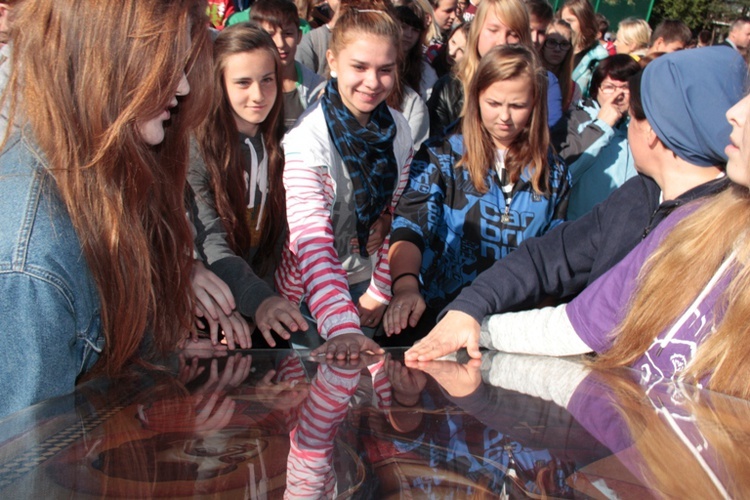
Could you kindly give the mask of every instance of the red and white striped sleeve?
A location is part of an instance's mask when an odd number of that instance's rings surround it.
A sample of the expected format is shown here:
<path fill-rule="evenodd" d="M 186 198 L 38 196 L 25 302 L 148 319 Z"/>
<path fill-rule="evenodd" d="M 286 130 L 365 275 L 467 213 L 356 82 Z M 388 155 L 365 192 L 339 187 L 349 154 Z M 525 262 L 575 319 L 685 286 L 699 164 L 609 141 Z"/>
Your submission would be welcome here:
<path fill-rule="evenodd" d="M 287 152 L 283 178 L 287 203 L 287 217 L 289 228 L 288 250 L 283 253 L 278 283 L 280 293 L 288 298 L 301 296 L 300 285 L 304 293 L 307 304 L 318 324 L 318 331 L 325 340 L 346 333 L 361 333 L 358 311 L 350 296 L 347 277 L 334 246 L 334 238 L 331 217 L 331 211 L 335 193 L 334 185 L 326 166 L 313 166 L 305 164 L 300 153 Z"/>

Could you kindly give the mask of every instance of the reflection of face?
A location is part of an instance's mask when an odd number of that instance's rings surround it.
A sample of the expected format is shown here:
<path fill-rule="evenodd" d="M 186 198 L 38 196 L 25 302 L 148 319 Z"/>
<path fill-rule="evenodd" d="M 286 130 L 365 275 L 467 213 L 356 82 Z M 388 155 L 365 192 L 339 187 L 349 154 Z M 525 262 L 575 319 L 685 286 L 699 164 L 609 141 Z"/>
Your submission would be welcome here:
<path fill-rule="evenodd" d="M 456 13 L 458 4 L 457 0 L 440 0 L 434 10 L 434 20 L 440 30 L 444 32 L 450 29 L 456 19 Z"/>
<path fill-rule="evenodd" d="M 556 67 L 561 64 L 571 49 L 571 41 L 569 31 L 567 37 L 563 33 L 551 30 L 547 34 L 547 38 L 545 42 L 542 54 L 543 59 L 552 67 Z M 566 47 L 561 47 L 560 44 L 568 46 Z"/>
<path fill-rule="evenodd" d="M 747 95 L 726 113 L 727 118 L 732 127 L 732 131 L 730 137 L 730 145 L 726 147 L 725 151 L 728 157 L 728 162 L 726 167 L 726 171 L 729 178 L 736 183 L 750 188 L 750 127 L 747 126 L 747 119 L 750 112 L 750 95 Z"/>
<path fill-rule="evenodd" d="M 327 53 L 327 57 L 331 70 L 336 72 L 338 79 L 338 89 L 344 104 L 364 127 L 369 120 L 371 112 L 388 97 L 395 83 L 397 54 L 396 49 L 388 38 L 371 34 L 357 33 L 351 33 L 343 49 L 336 55 L 329 49 Z"/>
<path fill-rule="evenodd" d="M 188 95 L 190 88 L 186 75 L 183 73 L 177 88 L 175 91 L 175 95 L 169 103 L 157 116 L 137 123 L 138 130 L 144 142 L 152 146 L 160 144 L 164 139 L 165 133 L 164 122 L 170 119 L 171 116 L 170 109 L 175 107 L 178 103 L 177 97 Z"/>
<path fill-rule="evenodd" d="M 292 22 L 279 27 L 267 22 L 262 22 L 260 25 L 262 29 L 268 33 L 274 41 L 280 56 L 282 66 L 294 65 L 294 61 L 296 50 L 300 37 L 300 32 Z"/>
<path fill-rule="evenodd" d="M 573 13 L 571 9 L 565 6 L 562 10 L 561 18 L 569 24 L 574 33 L 580 33 L 580 24 L 577 17 Z"/>
<path fill-rule="evenodd" d="M 454 63 L 460 61 L 464 57 L 466 45 L 467 41 L 465 31 L 459 28 L 453 35 L 448 42 L 448 54 L 450 58 Z"/>
<path fill-rule="evenodd" d="M 535 48 L 538 54 L 540 54 L 546 37 L 546 31 L 549 23 L 539 19 L 536 15 L 530 14 L 530 20 L 531 38 Z"/>
<path fill-rule="evenodd" d="M 491 49 L 497 46 L 501 46 L 518 43 L 520 39 L 519 35 L 500 20 L 494 9 L 490 9 L 488 12 L 480 31 L 477 44 L 477 50 L 480 58 Z"/>
<path fill-rule="evenodd" d="M 402 35 L 402 40 L 404 52 L 407 53 L 414 47 L 419 40 L 421 33 L 421 31 L 405 23 L 401 23 Z"/>
<path fill-rule="evenodd" d="M 277 95 L 277 86 L 275 61 L 272 55 L 264 49 L 257 49 L 252 51 L 239 53 L 231 55 L 226 58 L 224 73 L 224 83 L 228 100 L 232 109 L 237 127 L 240 132 L 249 136 L 255 136 L 259 126 L 266 118 L 274 105 Z"/>
<path fill-rule="evenodd" d="M 530 119 L 533 107 L 533 96 L 531 79 L 527 76 L 521 76 L 513 79 L 497 81 L 479 94 L 479 106 L 482 124 L 492 138 L 496 148 L 501 149 L 507 149 L 526 126 Z"/>

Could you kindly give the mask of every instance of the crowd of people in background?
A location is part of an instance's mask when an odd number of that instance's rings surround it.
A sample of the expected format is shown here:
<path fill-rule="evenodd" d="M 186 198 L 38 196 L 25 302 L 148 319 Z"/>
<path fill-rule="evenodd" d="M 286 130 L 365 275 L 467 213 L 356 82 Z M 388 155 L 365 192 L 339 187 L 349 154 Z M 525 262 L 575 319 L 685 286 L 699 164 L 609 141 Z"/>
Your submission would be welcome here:
<path fill-rule="evenodd" d="M 0 83 L 2 87 L 0 290 L 4 336 L 23 336 L 23 344 L 7 342 L 0 358 L 8 371 L 29 376 L 0 380 L 0 416 L 72 390 L 77 382 L 98 373 L 115 376 L 131 363 L 183 348 L 246 349 L 259 346 L 304 348 L 329 358 L 346 359 L 387 346 L 410 346 L 405 359 L 419 364 L 464 347 L 478 357 L 480 348 L 559 355 L 595 352 L 602 366 L 637 365 L 651 376 L 682 379 L 748 398 L 744 358 L 749 353 L 750 267 L 750 134 L 745 55 L 750 47 L 750 18 L 736 19 L 723 43 L 713 46 L 710 32 L 693 33 L 681 20 L 664 20 L 652 27 L 645 19 L 625 18 L 614 29 L 588 0 L 566 0 L 556 13 L 546 0 L 258 0 L 250 2 L 227 0 L 17 0 L 0 3 Z"/>

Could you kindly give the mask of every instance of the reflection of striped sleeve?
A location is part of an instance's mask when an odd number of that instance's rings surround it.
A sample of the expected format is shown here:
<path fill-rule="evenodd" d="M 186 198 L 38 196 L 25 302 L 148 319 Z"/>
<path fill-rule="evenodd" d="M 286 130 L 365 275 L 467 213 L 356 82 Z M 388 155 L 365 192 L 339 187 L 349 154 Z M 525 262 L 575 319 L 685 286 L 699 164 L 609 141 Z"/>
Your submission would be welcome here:
<path fill-rule="evenodd" d="M 379 361 L 367 367 L 371 375 L 376 405 L 378 409 L 386 409 L 391 406 L 392 398 L 392 386 L 384 368 L 385 362 L 385 357 Z"/>
<path fill-rule="evenodd" d="M 334 438 L 340 424 L 346 415 L 350 400 L 359 384 L 360 371 L 340 370 L 331 366 L 319 365 L 317 377 L 312 381 L 308 398 L 301 407 L 298 424 L 290 433 L 290 452 L 287 464 L 287 487 L 284 498 L 332 498 L 335 488 L 335 476 L 332 463 L 333 457 Z"/>

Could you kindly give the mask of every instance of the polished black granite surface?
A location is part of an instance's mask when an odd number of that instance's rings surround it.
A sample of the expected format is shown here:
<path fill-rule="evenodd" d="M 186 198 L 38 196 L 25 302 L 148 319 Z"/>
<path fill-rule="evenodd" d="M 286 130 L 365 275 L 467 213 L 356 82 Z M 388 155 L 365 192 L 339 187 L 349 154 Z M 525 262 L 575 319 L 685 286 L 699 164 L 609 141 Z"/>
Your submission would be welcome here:
<path fill-rule="evenodd" d="M 75 394 L 42 403 L 0 421 L 0 498 L 485 498 L 708 498 L 741 496 L 748 492 L 750 409 L 748 402 L 667 381 L 642 387 L 637 373 L 629 371 L 592 371 L 581 359 L 557 359 L 484 353 L 482 360 L 469 362 L 460 355 L 451 359 L 404 367 L 402 349 L 392 349 L 384 356 L 367 356 L 356 362 L 327 362 L 290 350 L 257 350 L 215 357 L 176 357 L 164 370 L 141 369 L 120 380 L 94 380 L 80 386 Z"/>

